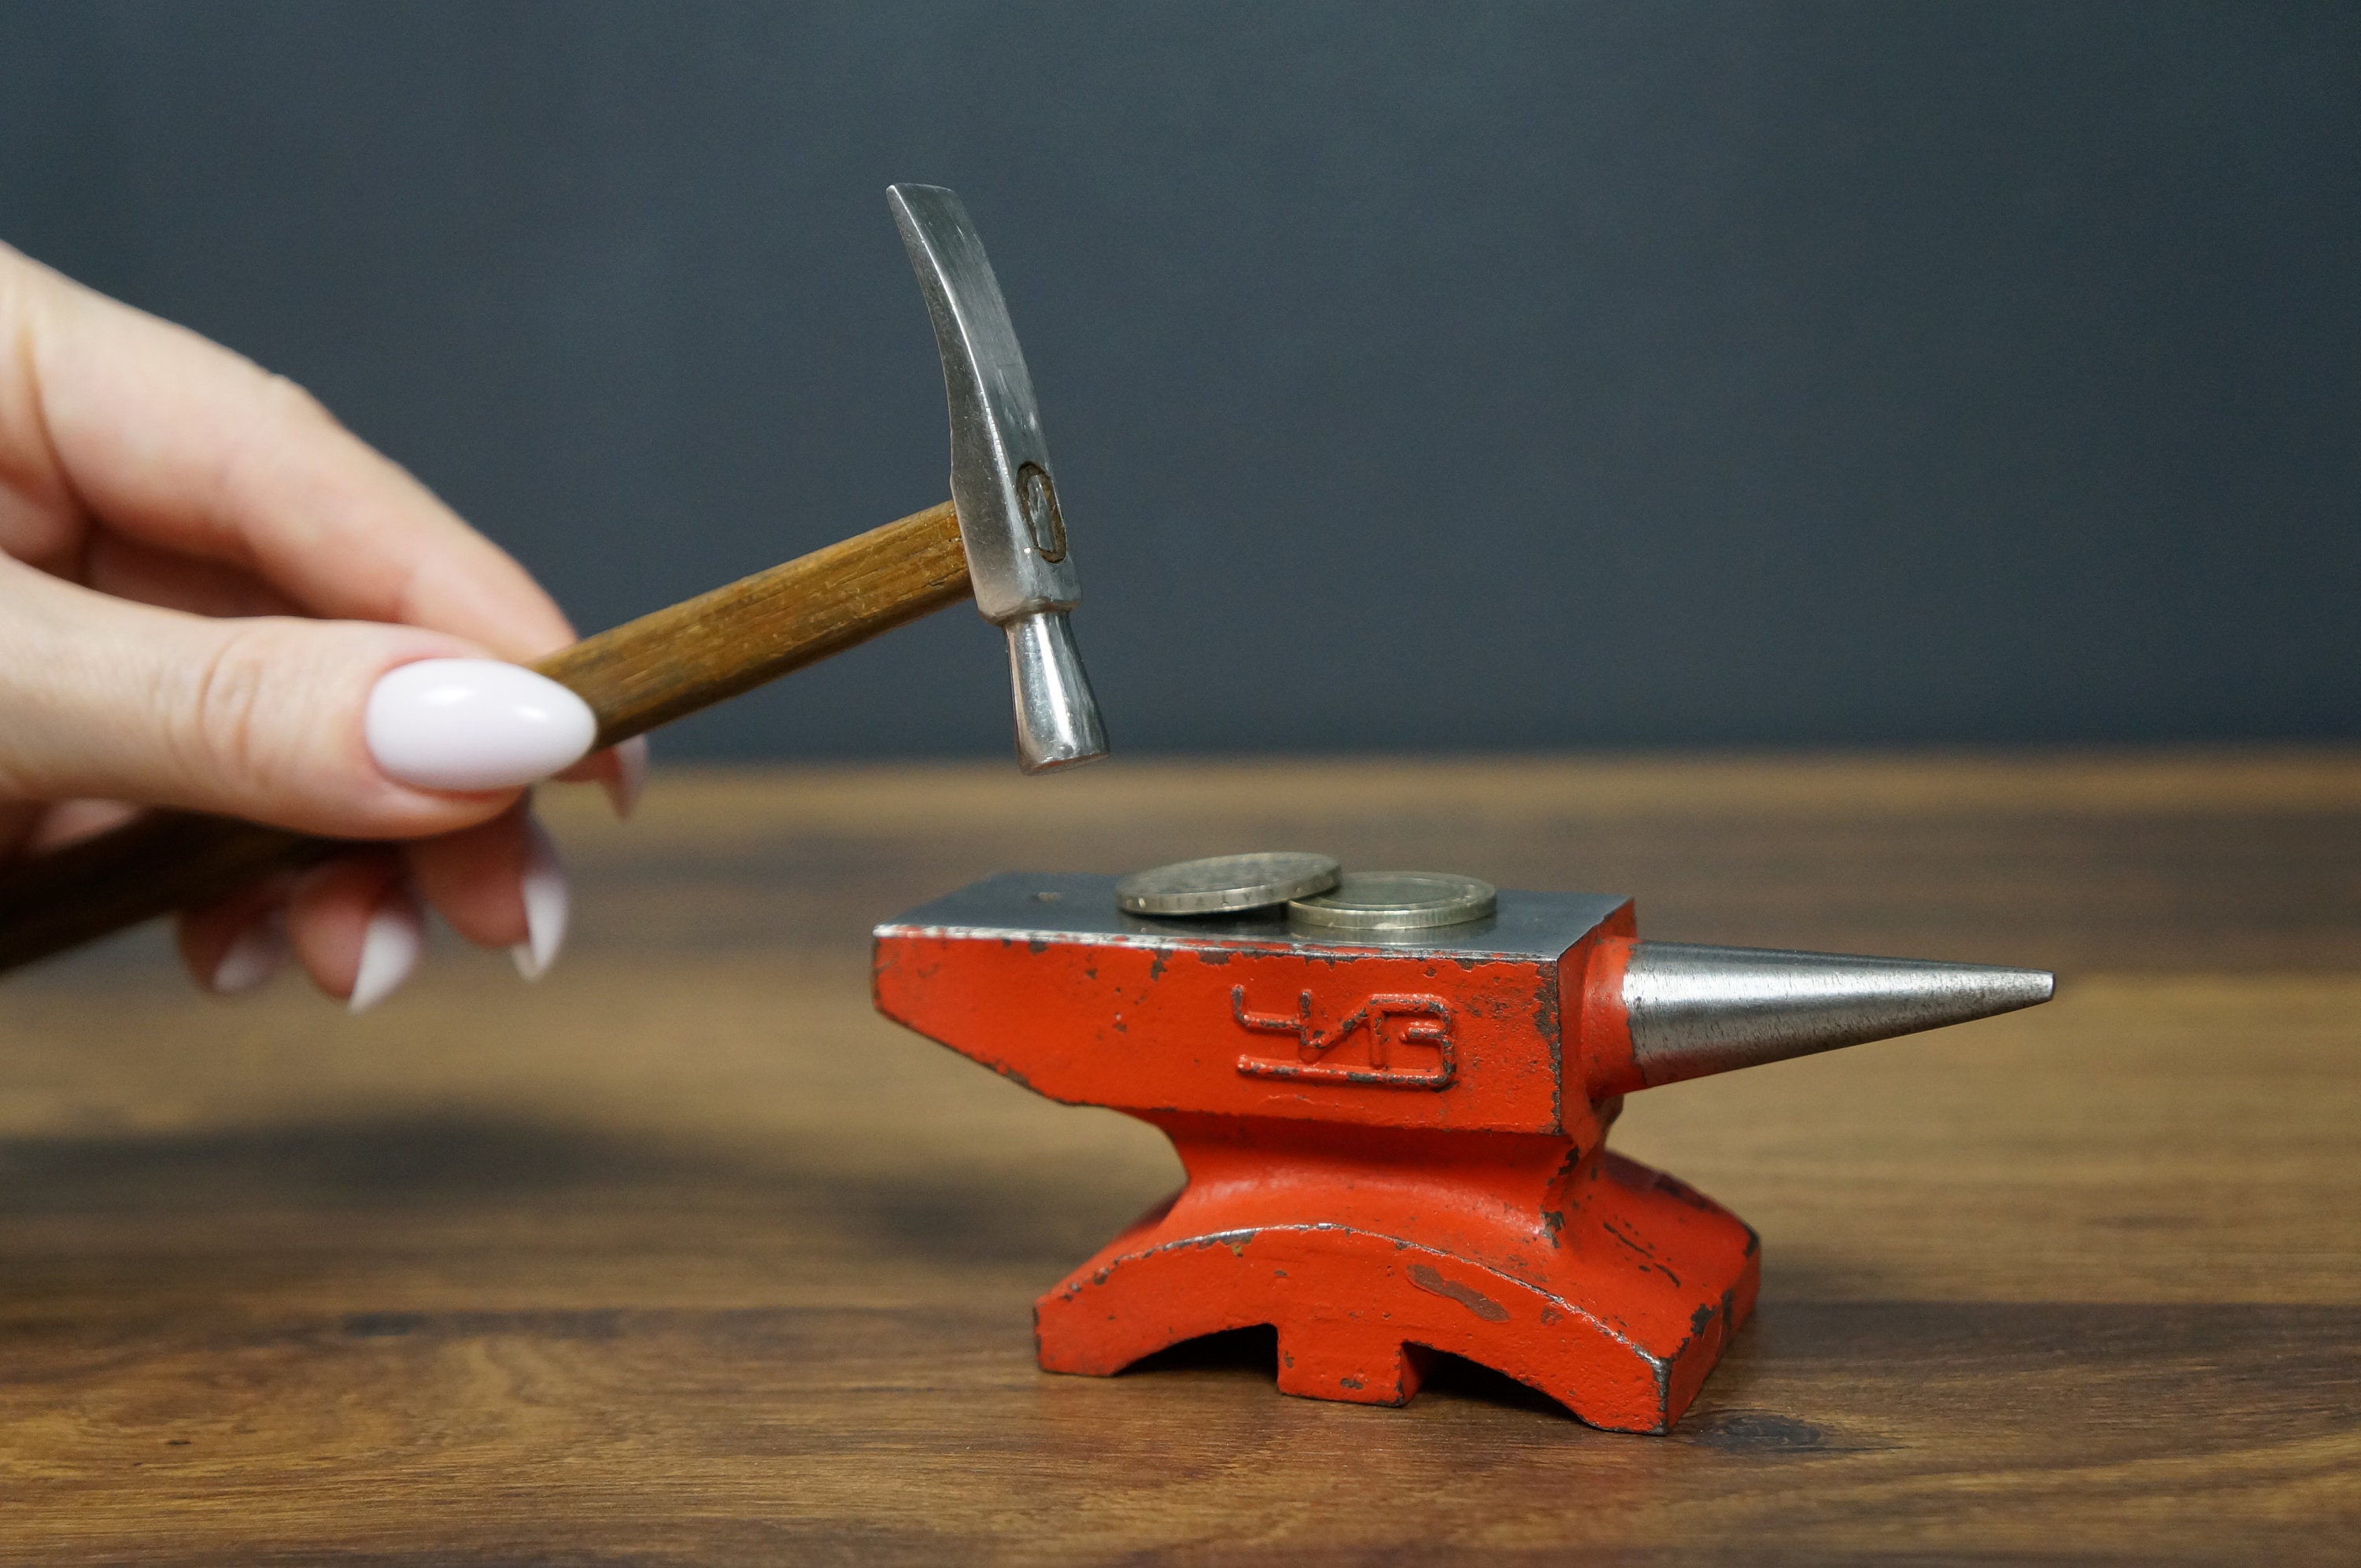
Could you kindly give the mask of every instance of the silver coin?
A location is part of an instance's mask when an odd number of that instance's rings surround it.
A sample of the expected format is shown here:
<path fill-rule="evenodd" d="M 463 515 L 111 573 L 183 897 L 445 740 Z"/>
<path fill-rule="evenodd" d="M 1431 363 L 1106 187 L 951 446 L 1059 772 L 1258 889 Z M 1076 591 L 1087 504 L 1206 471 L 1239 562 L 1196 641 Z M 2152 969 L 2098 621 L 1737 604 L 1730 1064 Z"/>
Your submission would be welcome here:
<path fill-rule="evenodd" d="M 1221 856 L 1176 863 L 1130 874 L 1118 881 L 1115 891 L 1119 907 L 1130 913 L 1165 916 L 1234 913 L 1271 906 L 1335 887 L 1339 875 L 1338 861 L 1327 856 L 1298 852 L 1261 852 Z"/>
<path fill-rule="evenodd" d="M 1422 930 L 1466 924 L 1495 914 L 1498 890 L 1481 880 L 1445 873 L 1409 872 L 1345 872 L 1334 891 L 1290 902 L 1288 917 L 1298 926 L 1326 931 L 1375 932 Z"/>

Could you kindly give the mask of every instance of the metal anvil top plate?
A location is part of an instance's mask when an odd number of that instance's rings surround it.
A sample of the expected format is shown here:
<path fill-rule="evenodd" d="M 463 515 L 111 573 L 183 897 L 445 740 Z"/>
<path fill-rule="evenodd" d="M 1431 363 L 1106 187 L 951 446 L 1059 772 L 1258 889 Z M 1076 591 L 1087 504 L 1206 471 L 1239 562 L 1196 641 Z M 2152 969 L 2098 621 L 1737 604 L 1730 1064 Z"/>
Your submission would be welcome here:
<path fill-rule="evenodd" d="M 1580 1005 L 1582 973 L 1595 937 L 1631 934 L 1628 900 L 1593 894 L 1502 892 L 1493 918 L 1397 937 L 1303 935 L 1275 915 L 1161 921 L 1120 912 L 1108 876 L 1028 873 L 994 876 L 876 928 L 875 998 L 886 1014 L 1054 1099 L 1152 1113 L 1191 1113 L 1494 1132 L 1561 1133 L 1568 1117 L 1590 1124 L 1580 1067 L 1563 1061 L 1561 1013 Z"/>
<path fill-rule="evenodd" d="M 1116 907 L 1114 877 L 1077 873 L 1002 873 L 916 908 L 876 928 L 876 935 L 928 933 L 1016 938 L 1071 939 L 1183 948 L 1268 948 L 1331 951 L 1363 950 L 1398 956 L 1426 954 L 1554 961 L 1631 901 L 1626 897 L 1587 894 L 1501 891 L 1496 916 L 1459 926 L 1409 932 L 1316 934 L 1290 927 L 1281 910 L 1235 916 L 1205 916 L 1164 919 L 1130 916 Z"/>

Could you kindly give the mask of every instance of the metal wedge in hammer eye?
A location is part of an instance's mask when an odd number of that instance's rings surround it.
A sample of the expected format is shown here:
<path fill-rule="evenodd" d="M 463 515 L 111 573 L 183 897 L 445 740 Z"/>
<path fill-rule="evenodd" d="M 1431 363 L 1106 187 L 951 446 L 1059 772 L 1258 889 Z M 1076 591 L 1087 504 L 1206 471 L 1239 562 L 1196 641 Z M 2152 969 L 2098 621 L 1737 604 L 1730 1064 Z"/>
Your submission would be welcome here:
<path fill-rule="evenodd" d="M 1067 619 L 1082 597 L 1030 378 L 994 272 L 960 199 L 950 189 L 899 183 L 889 190 L 894 214 L 925 297 L 940 353 L 950 413 L 952 495 L 977 609 L 1006 633 L 1014 693 L 1018 761 L 1027 773 L 1069 767 L 1104 756 L 1107 747 L 1098 710 Z"/>

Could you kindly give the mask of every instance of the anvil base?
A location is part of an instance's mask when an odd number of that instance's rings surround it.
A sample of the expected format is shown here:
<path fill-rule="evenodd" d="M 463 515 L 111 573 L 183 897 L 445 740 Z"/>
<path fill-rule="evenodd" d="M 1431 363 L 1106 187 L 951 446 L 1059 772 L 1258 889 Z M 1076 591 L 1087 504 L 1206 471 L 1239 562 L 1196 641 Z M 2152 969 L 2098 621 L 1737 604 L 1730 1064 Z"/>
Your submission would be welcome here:
<path fill-rule="evenodd" d="M 1039 1364 L 1049 1371 L 1107 1376 L 1157 1350 L 1210 1332 L 1268 1324 L 1278 1330 L 1278 1387 L 1290 1395 L 1397 1406 L 1417 1392 L 1428 1352 L 1448 1352 L 1504 1374 L 1558 1400 L 1587 1423 L 1609 1430 L 1661 1433 L 1678 1419 L 1752 1307 L 1760 1277 L 1756 1236 L 1740 1219 L 1678 1181 L 1595 1145 L 1586 1151 L 1565 1137 L 1414 1131 L 1157 1114 L 1189 1169 L 1190 1182 L 1036 1303 Z"/>

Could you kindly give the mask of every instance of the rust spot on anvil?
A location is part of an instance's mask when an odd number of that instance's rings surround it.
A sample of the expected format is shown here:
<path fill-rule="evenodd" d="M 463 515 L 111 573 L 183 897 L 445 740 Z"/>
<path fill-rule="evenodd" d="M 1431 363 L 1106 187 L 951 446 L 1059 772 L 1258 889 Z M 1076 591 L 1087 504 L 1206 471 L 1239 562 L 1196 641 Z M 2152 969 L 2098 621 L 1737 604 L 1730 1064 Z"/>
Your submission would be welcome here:
<path fill-rule="evenodd" d="M 1410 1277 L 1414 1286 L 1421 1289 L 1455 1300 L 1487 1321 L 1505 1322 L 1510 1315 L 1508 1309 L 1471 1288 L 1444 1278 L 1431 1266 L 1421 1263 L 1411 1266 Z"/>

